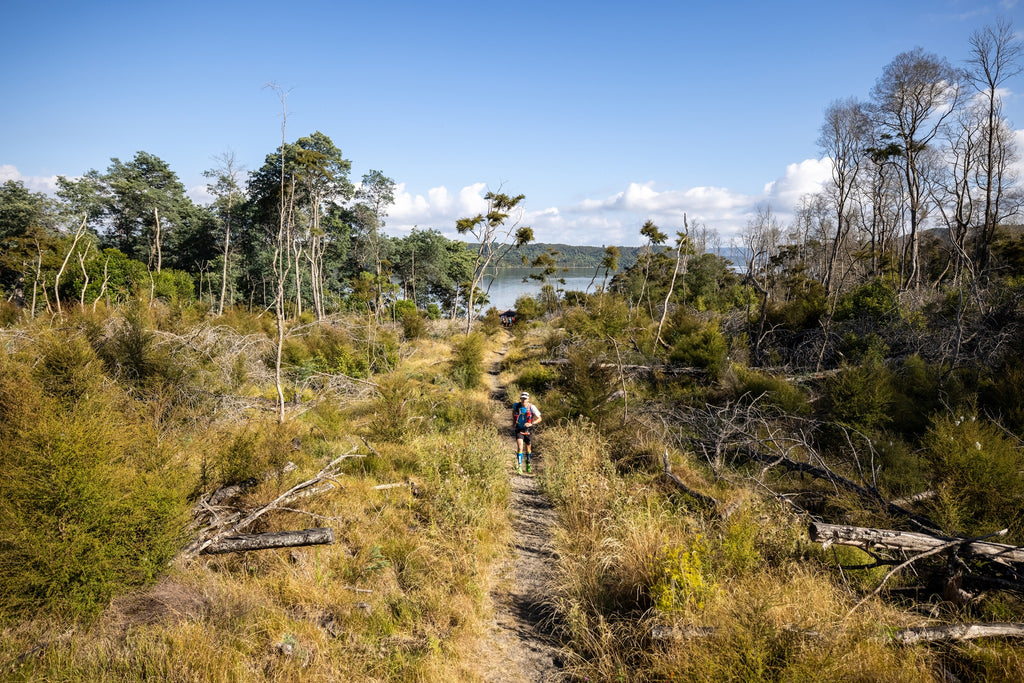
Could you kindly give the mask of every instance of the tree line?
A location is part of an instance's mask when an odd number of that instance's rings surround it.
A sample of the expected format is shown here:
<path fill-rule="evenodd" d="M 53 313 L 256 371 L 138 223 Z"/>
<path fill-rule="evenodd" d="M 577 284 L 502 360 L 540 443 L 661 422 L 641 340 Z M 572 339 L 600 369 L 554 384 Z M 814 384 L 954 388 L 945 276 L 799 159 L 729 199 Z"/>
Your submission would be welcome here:
<path fill-rule="evenodd" d="M 6 181 L 0 188 L 0 283 L 6 302 L 34 313 L 44 310 L 61 311 L 71 302 L 86 308 L 126 301 L 141 291 L 172 301 L 198 300 L 217 314 L 236 304 L 257 310 L 273 309 L 280 275 L 286 315 L 297 317 L 307 313 L 319 318 L 345 310 L 383 311 L 400 298 L 437 317 L 465 315 L 472 283 L 477 303 L 487 302 L 479 277 L 474 278 L 474 253 L 465 242 L 447 239 L 436 229 L 414 229 L 403 237 L 390 237 L 383 232 L 396 182 L 377 169 L 365 174 L 357 185 L 350 179 L 351 163 L 328 136 L 316 131 L 277 148 L 256 171 L 245 172 L 232 153 L 222 154 L 205 174 L 213 200 L 208 206 L 194 202 L 169 164 L 151 152 L 139 151 L 128 161 L 113 158 L 105 171 L 89 170 L 79 178 L 58 177 L 55 197 L 28 190 L 21 181 Z"/>

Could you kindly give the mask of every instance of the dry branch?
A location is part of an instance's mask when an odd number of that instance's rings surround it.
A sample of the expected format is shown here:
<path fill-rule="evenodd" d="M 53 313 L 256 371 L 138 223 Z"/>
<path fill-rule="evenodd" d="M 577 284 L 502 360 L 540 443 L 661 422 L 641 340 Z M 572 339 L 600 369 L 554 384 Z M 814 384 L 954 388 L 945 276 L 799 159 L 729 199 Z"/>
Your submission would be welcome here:
<path fill-rule="evenodd" d="M 632 364 L 604 363 L 599 363 L 594 366 L 603 369 L 614 369 L 621 372 L 629 371 L 636 372 L 659 372 L 670 375 L 682 375 L 705 376 L 708 372 L 702 368 L 669 365 L 665 364 L 642 365 Z M 562 358 L 558 359 L 544 359 L 539 361 L 541 365 L 552 366 L 563 366 L 569 363 L 568 359 Z"/>
<path fill-rule="evenodd" d="M 906 628 L 896 632 L 892 637 L 894 641 L 903 644 L 912 644 L 920 642 L 953 641 L 960 641 L 986 637 L 1004 637 L 1017 638 L 1024 637 L 1024 624 L 1016 623 L 990 623 L 986 624 L 954 624 L 950 625 Z"/>
<path fill-rule="evenodd" d="M 710 509 L 716 509 L 719 505 L 718 501 L 714 498 L 701 493 L 690 488 L 675 475 L 671 471 L 669 460 L 668 451 L 666 450 L 663 455 L 664 475 L 668 481 L 672 483 L 686 494 L 694 499 L 703 507 Z"/>
<path fill-rule="evenodd" d="M 863 548 L 893 550 L 912 552 L 928 552 L 944 546 L 957 547 L 960 555 L 1014 563 L 1024 563 L 1024 547 L 1020 547 L 978 540 L 935 536 L 922 533 L 818 523 L 811 523 L 810 528 L 811 540 L 827 547 L 833 543 Z"/>
<path fill-rule="evenodd" d="M 340 486 L 336 483 L 337 465 L 345 459 L 366 456 L 350 451 L 334 459 L 315 476 L 294 486 L 274 500 L 247 514 L 237 522 L 237 515 L 220 522 L 215 519 L 205 530 L 207 537 L 198 539 L 185 548 L 181 558 L 188 560 L 202 553 L 207 548 L 218 544 L 228 537 L 235 536 L 258 519 L 269 512 L 280 509 L 297 499 L 315 495 Z"/>
<path fill-rule="evenodd" d="M 776 455 L 762 452 L 752 447 L 737 447 L 737 451 L 750 459 L 766 463 L 770 467 L 780 466 L 789 471 L 803 473 L 825 480 L 837 487 L 854 493 L 864 500 L 879 505 L 888 513 L 910 519 L 923 528 L 932 529 L 936 526 L 931 520 L 914 513 L 898 504 L 884 500 L 875 489 L 857 483 L 838 474 L 829 468 L 794 460 L 784 455 Z"/>
<path fill-rule="evenodd" d="M 202 550 L 200 554 L 216 554 L 232 552 L 241 552 L 257 550 L 329 544 L 334 544 L 334 534 L 332 528 L 314 528 L 304 530 L 230 536 L 222 538 L 215 543 L 210 544 Z"/>

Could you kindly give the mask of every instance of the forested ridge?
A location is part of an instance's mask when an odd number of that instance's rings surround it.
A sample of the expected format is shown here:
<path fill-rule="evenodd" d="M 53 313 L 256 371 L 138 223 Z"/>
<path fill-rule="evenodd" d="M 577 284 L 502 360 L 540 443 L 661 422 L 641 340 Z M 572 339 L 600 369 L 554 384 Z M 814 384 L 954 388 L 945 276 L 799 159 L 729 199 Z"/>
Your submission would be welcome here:
<path fill-rule="evenodd" d="M 833 176 L 786 224 L 766 205 L 743 226 L 741 269 L 716 254 L 717 236 L 686 214 L 672 227 L 645 222 L 635 251 L 534 244 L 521 195 L 487 192 L 488 211 L 458 220 L 461 243 L 430 229 L 390 238 L 384 230 L 395 183 L 377 170 L 352 183 L 341 149 L 320 132 L 283 144 L 246 177 L 228 155 L 210 172 L 212 205 L 193 204 L 167 164 L 147 152 L 61 182 L 54 198 L 9 181 L 0 188 L 0 585 L 0 667 L 9 679 L 484 680 L 480 659 L 498 568 L 510 553 L 513 446 L 507 432 L 509 405 L 525 389 L 544 413 L 537 435 L 537 484 L 557 511 L 547 584 L 536 605 L 566 680 L 1020 680 L 1024 671 L 1024 239 L 1018 225 L 1022 191 L 1008 164 L 1018 151 L 998 105 L 1000 89 L 1022 69 L 1021 44 L 1006 23 L 971 36 L 972 60 L 964 71 L 918 49 L 896 56 L 865 101 L 844 100 L 828 106 L 819 139 Z M 524 257 L 544 284 L 538 297 L 521 297 L 510 329 L 486 306 L 486 277 Z M 585 291 L 564 291 L 558 269 L 585 258 L 594 278 Z"/>

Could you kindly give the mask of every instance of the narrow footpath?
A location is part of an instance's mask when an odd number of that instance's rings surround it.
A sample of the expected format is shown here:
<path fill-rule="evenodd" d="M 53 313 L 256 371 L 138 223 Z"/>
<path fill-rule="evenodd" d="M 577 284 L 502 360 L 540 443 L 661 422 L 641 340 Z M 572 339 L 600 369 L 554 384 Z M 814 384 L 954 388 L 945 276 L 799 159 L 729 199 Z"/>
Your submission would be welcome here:
<path fill-rule="evenodd" d="M 513 552 L 508 560 L 498 565 L 492 581 L 491 598 L 494 610 L 494 619 L 481 646 L 480 673 L 485 680 L 505 683 L 557 681 L 561 678 L 561 662 L 558 649 L 548 634 L 545 605 L 553 572 L 555 558 L 551 541 L 555 520 L 554 508 L 539 489 L 537 475 L 515 474 L 514 444 L 509 436 L 506 456 L 512 487 L 510 503 L 513 520 Z M 501 352 L 492 360 L 487 378 L 492 398 L 499 402 L 506 401 L 505 393 L 498 380 Z M 511 412 L 511 405 L 497 413 L 499 429 L 507 433 L 510 420 L 500 420 Z M 538 453 L 533 458 L 534 472 L 544 472 L 543 453 Z"/>

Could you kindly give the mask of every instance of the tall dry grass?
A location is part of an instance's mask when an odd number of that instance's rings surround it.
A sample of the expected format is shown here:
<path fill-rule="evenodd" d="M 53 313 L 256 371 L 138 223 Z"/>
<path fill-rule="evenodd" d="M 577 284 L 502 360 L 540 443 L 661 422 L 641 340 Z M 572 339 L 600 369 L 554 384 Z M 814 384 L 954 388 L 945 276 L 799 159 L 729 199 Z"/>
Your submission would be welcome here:
<path fill-rule="evenodd" d="M 803 524 L 775 505 L 738 490 L 730 494 L 743 504 L 726 520 L 692 507 L 692 503 L 665 487 L 656 476 L 633 470 L 620 471 L 609 458 L 610 446 L 592 425 L 579 421 L 545 431 L 545 488 L 558 506 L 558 577 L 552 601 L 557 627 L 570 652 L 571 674 L 581 680 L 794 680 L 930 680 L 936 660 L 926 649 L 899 650 L 886 643 L 884 627 L 905 626 L 909 616 L 875 602 L 848 617 L 855 596 L 818 562 L 805 561 L 814 552 L 802 534 Z"/>
<path fill-rule="evenodd" d="M 98 594 L 97 611 L 56 615 L 42 603 L 17 605 L 0 626 L 0 678 L 15 680 L 474 680 L 474 665 L 463 656 L 485 627 L 490 567 L 506 553 L 509 534 L 506 441 L 499 438 L 485 393 L 461 389 L 449 376 L 447 360 L 457 355 L 446 339 L 418 336 L 392 351 L 378 348 L 393 332 L 363 332 L 370 358 L 387 352 L 394 369 L 369 378 L 378 387 L 316 396 L 292 409 L 293 419 L 279 427 L 261 403 L 242 399 L 180 406 L 153 419 L 163 383 L 148 383 L 138 392 L 140 376 L 154 377 L 145 358 L 197 359 L 173 386 L 180 395 L 214 385 L 222 392 L 261 393 L 259 326 L 235 311 L 229 328 L 206 325 L 167 333 L 142 317 L 129 325 L 141 373 L 116 372 L 91 350 L 124 327 L 120 321 L 95 327 L 100 331 L 83 347 L 71 346 L 63 394 L 46 391 L 57 371 L 33 360 L 46 330 L 30 330 L 36 338 L 18 346 L 26 359 L 0 357 L 0 410 L 27 405 L 13 394 L 27 381 L 39 415 L 58 416 L 51 404 L 83 400 L 109 402 L 116 395 L 123 409 L 120 423 L 107 410 L 83 412 L 80 420 L 126 446 L 123 456 L 89 445 L 80 431 L 63 430 L 103 468 L 128 462 L 145 465 L 163 476 L 144 480 L 158 492 L 174 492 L 182 511 L 192 495 L 232 482 L 252 480 L 244 495 L 231 503 L 250 507 L 268 501 L 316 472 L 335 455 L 355 449 L 364 457 L 349 459 L 331 492 L 292 504 L 293 509 L 266 516 L 249 532 L 331 526 L 337 539 L 335 545 L 200 558 L 184 565 L 153 556 L 160 568 L 140 581 L 119 583 Z M 298 335 L 296 357 L 328 357 L 323 335 Z M 58 418 L 11 420 L 1 427 L 24 436 Z M 176 351 L 180 333 L 202 342 L 203 359 Z M 130 489 L 141 475 L 128 473 L 118 479 L 96 478 L 95 485 Z M 33 362 L 47 379 L 32 380 Z M 145 355 L 154 343 L 161 353 Z"/>

